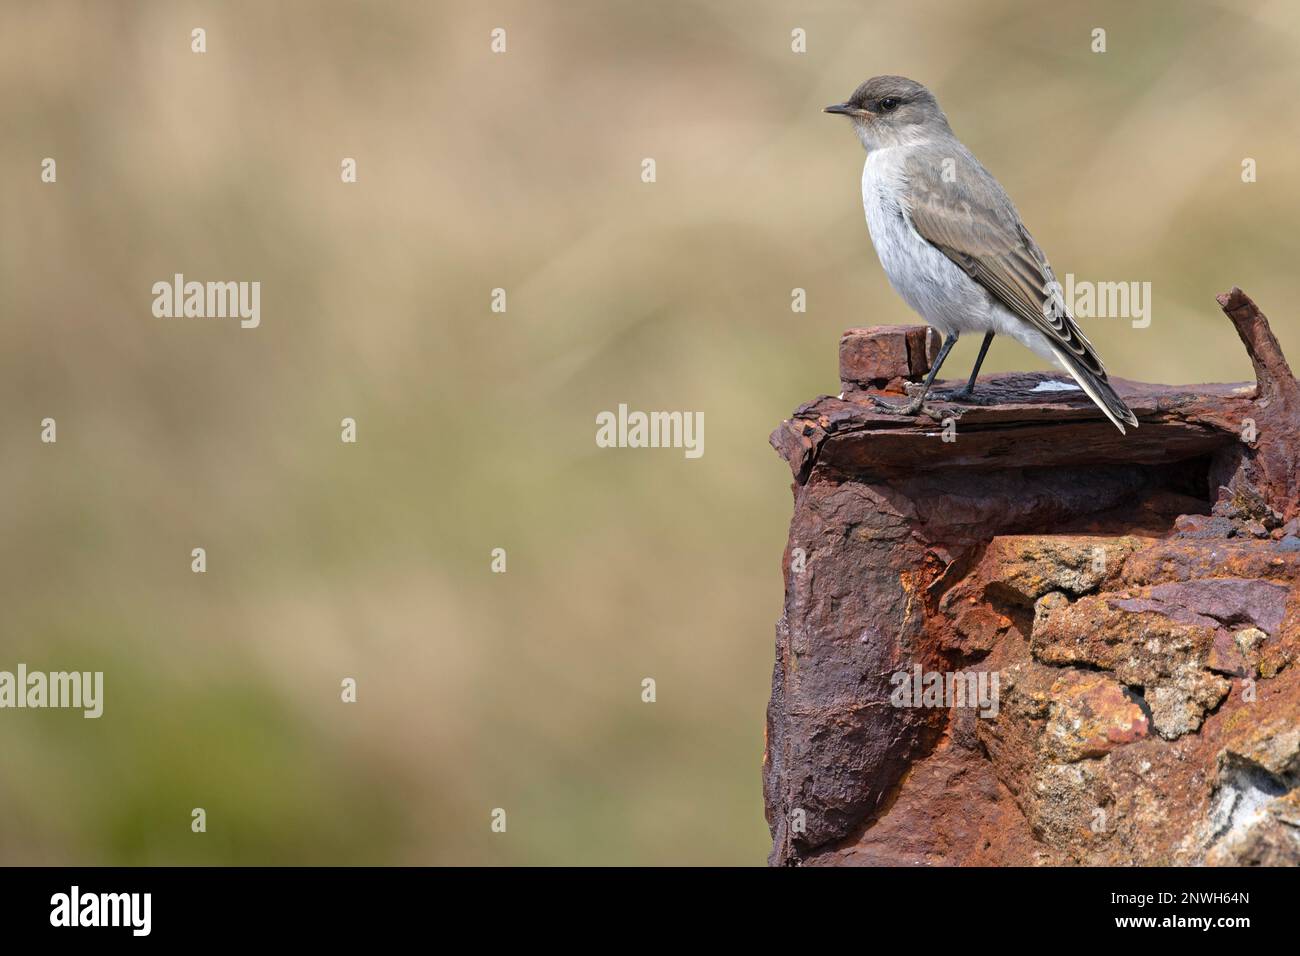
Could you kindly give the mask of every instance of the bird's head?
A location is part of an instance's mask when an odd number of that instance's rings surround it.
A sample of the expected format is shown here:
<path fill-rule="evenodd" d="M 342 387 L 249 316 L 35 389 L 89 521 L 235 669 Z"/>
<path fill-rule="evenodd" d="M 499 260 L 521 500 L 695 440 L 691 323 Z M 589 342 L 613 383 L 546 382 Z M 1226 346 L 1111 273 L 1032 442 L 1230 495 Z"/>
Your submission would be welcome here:
<path fill-rule="evenodd" d="M 865 148 L 871 150 L 929 140 L 940 134 L 951 132 L 948 122 L 932 93 L 921 84 L 901 76 L 884 75 L 874 77 L 861 84 L 845 102 L 825 107 L 824 112 L 848 116 Z"/>

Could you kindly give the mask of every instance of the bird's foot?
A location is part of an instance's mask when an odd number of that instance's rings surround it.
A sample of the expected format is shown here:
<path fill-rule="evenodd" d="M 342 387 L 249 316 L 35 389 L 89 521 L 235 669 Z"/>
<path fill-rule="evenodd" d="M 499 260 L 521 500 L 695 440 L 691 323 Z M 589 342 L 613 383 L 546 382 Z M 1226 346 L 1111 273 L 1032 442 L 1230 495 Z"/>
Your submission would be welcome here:
<path fill-rule="evenodd" d="M 984 396 L 976 395 L 974 391 L 965 387 L 957 389 L 932 393 L 933 397 L 939 401 L 950 403 L 976 406 L 990 404 L 992 400 Z"/>
<path fill-rule="evenodd" d="M 868 395 L 874 405 L 884 413 L 902 416 L 911 416 L 924 415 L 938 422 L 942 421 L 945 416 L 940 412 L 925 402 L 925 394 L 920 391 L 918 385 L 918 391 L 908 390 L 913 396 L 910 401 L 903 404 L 896 404 L 889 402 L 874 395 Z"/>

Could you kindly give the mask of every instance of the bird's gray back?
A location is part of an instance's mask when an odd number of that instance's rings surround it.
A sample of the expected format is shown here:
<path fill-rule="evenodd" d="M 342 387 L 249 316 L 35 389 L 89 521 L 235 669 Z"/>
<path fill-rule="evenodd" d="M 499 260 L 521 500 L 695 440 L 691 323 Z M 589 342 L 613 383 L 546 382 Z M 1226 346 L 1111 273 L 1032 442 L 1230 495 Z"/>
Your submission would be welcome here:
<path fill-rule="evenodd" d="M 1062 349 L 1104 382 L 1106 378 L 1102 361 L 1066 309 L 1049 262 L 1025 226 L 1005 190 L 959 140 L 943 136 L 908 149 L 901 174 L 907 218 L 920 236 L 991 294 L 996 303 L 1024 322 L 1025 329 L 1019 337 L 1028 344 L 1043 335 L 1051 349 Z"/>

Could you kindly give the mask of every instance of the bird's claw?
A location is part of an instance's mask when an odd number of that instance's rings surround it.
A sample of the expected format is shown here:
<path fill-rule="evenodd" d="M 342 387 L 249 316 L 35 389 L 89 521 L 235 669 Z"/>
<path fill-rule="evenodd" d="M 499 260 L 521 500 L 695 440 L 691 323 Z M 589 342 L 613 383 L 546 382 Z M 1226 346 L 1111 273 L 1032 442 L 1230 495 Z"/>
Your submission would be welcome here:
<path fill-rule="evenodd" d="M 923 395 L 917 393 L 909 402 L 899 405 L 892 403 L 873 395 L 868 395 L 876 407 L 888 414 L 903 416 L 911 416 L 924 415 L 937 422 L 942 422 L 946 415 L 925 402 Z"/>
<path fill-rule="evenodd" d="M 973 392 L 963 387 L 947 391 L 941 391 L 934 393 L 936 398 L 944 401 L 953 402 L 964 402 L 970 400 L 973 396 Z"/>
<path fill-rule="evenodd" d="M 990 404 L 990 400 L 963 387 L 949 392 L 932 393 L 935 399 L 942 402 L 965 405 L 983 405 Z"/>

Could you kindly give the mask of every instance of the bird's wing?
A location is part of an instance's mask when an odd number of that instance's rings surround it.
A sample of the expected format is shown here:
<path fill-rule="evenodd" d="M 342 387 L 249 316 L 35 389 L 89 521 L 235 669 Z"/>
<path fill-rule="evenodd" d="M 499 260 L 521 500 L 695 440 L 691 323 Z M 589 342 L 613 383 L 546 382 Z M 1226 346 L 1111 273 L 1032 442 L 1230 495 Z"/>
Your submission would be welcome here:
<path fill-rule="evenodd" d="M 1107 376 L 1098 355 L 1066 310 L 1049 263 L 1029 233 L 1002 187 L 967 150 L 938 145 L 914 150 L 905 164 L 907 210 L 916 231 L 987 289 L 1001 304 L 1045 335 L 1051 343 L 1070 354 L 1103 382 Z"/>

